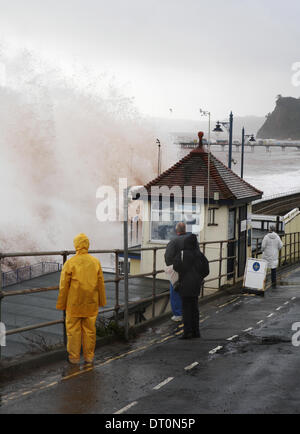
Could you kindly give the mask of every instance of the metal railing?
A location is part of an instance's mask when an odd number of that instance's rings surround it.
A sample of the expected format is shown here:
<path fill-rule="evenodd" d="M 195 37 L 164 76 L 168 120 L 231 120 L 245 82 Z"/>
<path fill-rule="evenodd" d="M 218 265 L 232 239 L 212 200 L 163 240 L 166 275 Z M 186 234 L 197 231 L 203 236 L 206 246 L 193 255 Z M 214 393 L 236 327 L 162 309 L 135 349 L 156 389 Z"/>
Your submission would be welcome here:
<path fill-rule="evenodd" d="M 283 243 L 283 247 L 279 252 L 279 267 L 290 265 L 299 261 L 300 259 L 300 232 L 295 232 L 279 235 Z M 263 238 L 255 238 L 255 248 L 252 249 L 252 253 L 254 258 L 260 258 L 262 255 L 262 242 Z"/>
<path fill-rule="evenodd" d="M 39 263 L 22 267 L 15 270 L 8 271 L 2 273 L 2 288 L 9 286 L 17 284 L 38 277 L 48 274 L 57 272 L 61 271 L 62 265 L 56 262 L 41 262 Z"/>
<path fill-rule="evenodd" d="M 210 265 L 217 264 L 217 272 L 215 272 L 213 277 L 208 276 L 201 288 L 201 297 L 204 297 L 205 288 L 213 288 L 206 285 L 215 281 L 217 282 L 213 289 L 220 290 L 225 278 L 226 284 L 230 279 L 234 285 L 236 283 L 237 269 L 236 240 L 224 240 L 200 243 L 200 248 L 205 255 L 210 256 L 212 254 L 207 254 L 210 247 L 218 252 L 213 259 L 209 260 Z M 76 254 L 76 251 L 53 251 L 51 252 L 34 252 L 4 253 L 0 254 L 0 323 L 2 312 L 2 302 L 4 298 L 59 290 L 59 286 L 16 290 L 3 290 L 1 264 L 5 258 L 29 257 L 60 256 L 64 265 L 69 256 Z M 127 303 L 129 310 L 134 307 L 145 302 L 152 303 L 152 318 L 157 317 L 155 306 L 156 301 L 166 296 L 169 292 L 164 292 L 157 295 L 157 276 L 164 273 L 165 269 L 158 269 L 158 260 L 157 255 L 160 250 L 165 250 L 167 246 L 157 247 L 150 247 L 129 249 L 129 253 L 134 252 L 143 252 L 152 251 L 153 255 L 152 270 L 146 273 L 142 273 L 133 275 L 129 275 L 129 282 L 133 279 L 147 277 L 152 277 L 152 293 L 151 297 L 144 298 L 137 301 Z M 120 282 L 124 281 L 124 276 L 120 274 L 119 267 L 119 256 L 125 254 L 123 250 L 115 249 L 117 250 L 90 250 L 89 253 L 98 255 L 109 254 L 114 254 L 115 258 L 115 269 L 114 278 L 105 279 L 105 284 L 110 283 L 114 283 L 114 306 L 102 309 L 100 313 L 104 314 L 112 312 L 117 323 L 126 304 L 120 304 Z M 66 346 L 65 316 L 59 320 L 34 324 L 24 327 L 20 327 L 6 331 L 6 336 L 10 336 L 16 334 L 59 324 L 63 324 L 63 330 L 64 342 Z M 234 255 L 228 256 L 228 246 L 234 242 Z M 232 271 L 227 273 L 227 261 L 232 261 Z M 226 260 L 226 273 L 223 269 L 223 264 Z M 0 359 L 1 357 L 1 346 L 0 348 Z"/>

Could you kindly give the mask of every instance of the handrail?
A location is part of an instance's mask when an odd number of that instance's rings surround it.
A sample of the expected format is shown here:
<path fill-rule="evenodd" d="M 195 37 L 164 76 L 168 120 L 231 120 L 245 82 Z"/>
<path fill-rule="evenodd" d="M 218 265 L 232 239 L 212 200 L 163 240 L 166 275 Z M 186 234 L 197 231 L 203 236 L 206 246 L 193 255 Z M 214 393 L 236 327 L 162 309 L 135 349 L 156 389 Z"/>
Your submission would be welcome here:
<path fill-rule="evenodd" d="M 40 262 L 35 264 L 29 265 L 12 270 L 4 272 L 2 272 L 2 287 L 5 287 L 29 280 L 33 278 L 42 276 L 47 274 L 56 272 L 61 271 L 62 264 L 56 262 L 52 262 L 46 261 L 48 262 Z M 56 270 L 45 270 L 50 265 L 55 265 Z M 39 268 L 41 268 L 41 272 L 39 273 L 35 271 Z M 26 273 L 30 274 L 25 278 Z M 10 277 L 13 277 L 9 283 Z"/>
<path fill-rule="evenodd" d="M 218 246 L 219 250 L 219 257 L 209 260 L 209 264 L 219 263 L 218 271 L 215 275 L 207 278 L 204 284 L 209 282 L 217 281 L 217 288 L 220 290 L 222 286 L 222 279 L 226 278 L 235 282 L 237 263 L 236 246 L 237 240 L 223 240 L 219 241 L 207 241 L 199 243 L 204 253 L 209 246 Z M 145 302 L 152 302 L 152 318 L 156 317 L 155 306 L 155 301 L 159 298 L 169 293 L 169 292 L 157 295 L 157 280 L 158 276 L 164 273 L 165 269 L 157 269 L 157 252 L 166 249 L 166 245 L 162 246 L 157 246 L 133 248 L 129 249 L 129 252 L 134 252 L 153 251 L 153 263 L 152 270 L 148 272 L 135 275 L 129 275 L 129 280 L 146 277 L 153 279 L 152 286 L 152 296 L 138 300 L 138 302 L 130 302 L 128 306 Z M 104 283 L 115 283 L 115 295 L 114 306 L 101 310 L 102 313 L 113 312 L 115 320 L 118 324 L 120 311 L 124 306 L 119 304 L 120 282 L 125 279 L 119 272 L 119 256 L 125 251 L 121 249 L 115 249 L 111 250 L 89 250 L 90 254 L 115 254 L 115 271 L 114 278 L 107 278 Z M 61 256 L 64 264 L 68 257 L 77 253 L 73 250 L 58 250 L 60 251 L 40 252 L 5 252 L 0 253 L 0 275 L 2 277 L 1 268 L 1 263 L 5 258 L 22 257 L 55 256 Z M 2 280 L 0 276 L 0 321 L 1 317 L 2 301 L 7 297 L 32 294 L 41 292 L 54 291 L 59 290 L 58 286 L 43 288 L 32 288 L 21 290 L 3 290 Z M 20 327 L 13 330 L 7 330 L 7 335 L 15 334 L 57 324 L 63 324 L 65 334 L 65 330 L 64 317 L 61 320 L 29 325 L 25 327 Z M 224 261 L 233 260 L 233 271 L 224 273 L 223 266 Z M 223 251 L 233 242 L 236 249 L 234 255 L 230 256 Z M 204 297 L 204 286 L 203 284 L 200 297 Z M 0 359 L 1 357 L 1 347 L 0 349 Z"/>

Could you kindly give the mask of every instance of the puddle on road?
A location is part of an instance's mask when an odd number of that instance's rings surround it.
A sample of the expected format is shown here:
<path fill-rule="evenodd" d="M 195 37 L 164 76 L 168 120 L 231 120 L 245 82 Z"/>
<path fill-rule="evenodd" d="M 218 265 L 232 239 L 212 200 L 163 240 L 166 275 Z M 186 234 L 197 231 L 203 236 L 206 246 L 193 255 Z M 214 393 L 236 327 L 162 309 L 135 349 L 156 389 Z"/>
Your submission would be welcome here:
<path fill-rule="evenodd" d="M 286 336 L 278 335 L 260 336 L 256 336 L 251 334 L 247 334 L 238 338 L 234 342 L 230 342 L 225 345 L 219 353 L 221 353 L 225 355 L 242 354 L 255 351 L 259 346 L 267 346 L 285 344 L 291 344 L 291 338 Z"/>

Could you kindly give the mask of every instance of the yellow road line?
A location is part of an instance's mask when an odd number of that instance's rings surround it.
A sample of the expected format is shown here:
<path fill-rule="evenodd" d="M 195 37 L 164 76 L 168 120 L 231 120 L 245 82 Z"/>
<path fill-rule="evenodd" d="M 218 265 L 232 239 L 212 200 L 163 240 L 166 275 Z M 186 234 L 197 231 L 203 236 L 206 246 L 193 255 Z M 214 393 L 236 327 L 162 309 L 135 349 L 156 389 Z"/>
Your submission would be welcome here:
<path fill-rule="evenodd" d="M 240 298 L 240 296 L 232 300 L 231 301 L 219 306 L 218 307 L 218 308 L 222 308 L 231 304 L 236 301 Z"/>

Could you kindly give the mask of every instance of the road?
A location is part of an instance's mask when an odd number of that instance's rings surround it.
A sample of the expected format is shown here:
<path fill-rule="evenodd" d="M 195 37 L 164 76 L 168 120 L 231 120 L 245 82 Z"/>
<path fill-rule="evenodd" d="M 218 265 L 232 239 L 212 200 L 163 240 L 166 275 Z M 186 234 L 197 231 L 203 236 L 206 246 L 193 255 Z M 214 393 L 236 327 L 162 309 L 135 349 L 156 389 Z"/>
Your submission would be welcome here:
<path fill-rule="evenodd" d="M 293 324 L 300 321 L 300 269 L 282 277 L 282 284 L 275 289 L 270 289 L 264 297 L 244 295 L 228 295 L 203 307 L 201 311 L 201 339 L 179 340 L 183 328 L 169 321 L 163 323 L 151 329 L 130 343 L 120 343 L 99 349 L 96 356 L 96 362 L 93 368 L 70 368 L 66 362 L 59 362 L 25 377 L 18 377 L 9 381 L 2 379 L 0 414 L 29 413 L 69 413 L 76 414 L 87 413 L 110 414 L 156 414 L 163 415 L 215 413 L 227 414 L 242 413 L 300 413 L 300 382 L 299 369 L 300 347 L 292 346 Z"/>

